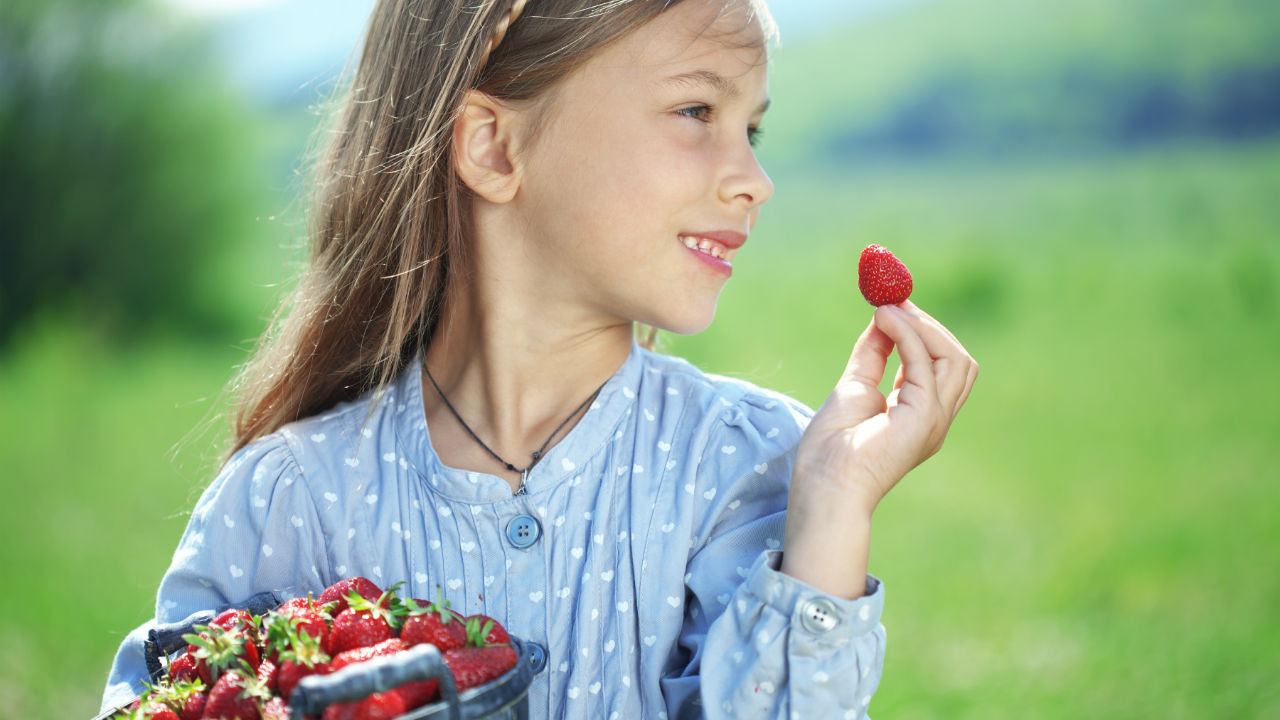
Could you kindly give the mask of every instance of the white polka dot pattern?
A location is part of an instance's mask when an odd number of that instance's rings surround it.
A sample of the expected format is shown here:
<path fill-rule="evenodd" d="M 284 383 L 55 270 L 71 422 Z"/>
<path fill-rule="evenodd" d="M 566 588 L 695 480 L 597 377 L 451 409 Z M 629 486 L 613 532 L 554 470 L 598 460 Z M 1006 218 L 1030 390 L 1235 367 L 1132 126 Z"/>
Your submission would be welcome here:
<path fill-rule="evenodd" d="M 581 419 L 528 475 L 528 494 L 514 498 L 506 481 L 479 468 L 450 469 L 435 455 L 423 414 L 421 374 L 406 371 L 376 405 L 371 395 L 291 425 L 237 453 L 202 496 L 157 597 L 158 619 L 166 622 L 270 588 L 298 597 L 347 576 L 364 575 L 383 587 L 401 581 L 401 595 L 432 601 L 438 591 L 463 614 L 483 612 L 501 620 L 512 634 L 544 644 L 552 661 L 529 689 L 533 717 L 618 718 L 647 717 L 865 717 L 883 663 L 882 588 L 870 577 L 867 597 L 854 602 L 825 596 L 779 573 L 786 492 L 794 446 L 812 413 L 795 402 L 740 381 L 702 374 L 683 361 L 636 349 Z M 829 602 L 838 620 L 830 631 L 817 635 L 801 626 L 799 608 L 821 597 Z M 132 650 L 119 655 L 110 682 L 125 690 L 145 673 Z M 526 548 L 513 545 L 507 527 L 519 515 L 523 534 L 535 538 Z M 134 632 L 124 649 L 141 640 Z"/>

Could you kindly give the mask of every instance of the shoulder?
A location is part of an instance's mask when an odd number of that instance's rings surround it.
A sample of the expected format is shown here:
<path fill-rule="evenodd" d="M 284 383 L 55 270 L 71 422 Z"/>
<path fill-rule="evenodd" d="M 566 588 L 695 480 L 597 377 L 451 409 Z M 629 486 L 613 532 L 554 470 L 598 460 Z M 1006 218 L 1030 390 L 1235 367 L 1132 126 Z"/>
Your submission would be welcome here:
<path fill-rule="evenodd" d="M 255 486 L 270 484 L 291 486 L 297 481 L 313 493 L 321 493 L 349 474 L 362 456 L 374 454 L 388 439 L 379 436 L 388 434 L 385 413 L 387 393 L 377 394 L 370 392 L 358 399 L 342 403 L 321 413 L 289 423 L 274 432 L 259 438 L 238 451 L 226 462 L 214 484 L 235 485 L 247 482 Z"/>
<path fill-rule="evenodd" d="M 709 443 L 719 435 L 746 434 L 755 445 L 765 445 L 775 448 L 786 448 L 797 442 L 814 413 L 812 409 L 794 398 L 743 379 L 705 372 L 685 359 L 641 349 L 644 370 L 642 385 L 643 399 L 665 406 L 676 405 L 683 417 L 685 430 Z"/>
<path fill-rule="evenodd" d="M 706 542 L 744 524 L 763 523 L 760 528 L 770 528 L 781 519 L 785 507 L 795 450 L 814 412 L 804 404 L 786 395 L 743 379 L 705 372 L 683 359 L 646 352 L 639 400 L 642 414 L 662 397 L 667 400 L 655 422 L 673 430 L 662 434 L 672 457 L 665 466 L 672 481 L 667 490 L 680 500 L 667 505 L 687 519 L 695 547 L 701 548 Z M 650 418 L 644 414 L 635 424 L 642 427 Z M 762 529 L 763 537 L 777 534 L 771 529 Z M 680 419 L 670 423 L 674 414 Z"/>
<path fill-rule="evenodd" d="M 371 391 L 354 400 L 344 402 L 318 414 L 289 423 L 264 439 L 284 445 L 295 460 L 301 473 L 312 483 L 324 484 L 329 479 L 348 476 L 363 463 L 365 471 L 377 465 L 368 461 L 382 454 L 382 449 L 395 443 L 394 425 L 400 414 L 395 412 L 397 385 L 393 385 L 380 392 Z"/>

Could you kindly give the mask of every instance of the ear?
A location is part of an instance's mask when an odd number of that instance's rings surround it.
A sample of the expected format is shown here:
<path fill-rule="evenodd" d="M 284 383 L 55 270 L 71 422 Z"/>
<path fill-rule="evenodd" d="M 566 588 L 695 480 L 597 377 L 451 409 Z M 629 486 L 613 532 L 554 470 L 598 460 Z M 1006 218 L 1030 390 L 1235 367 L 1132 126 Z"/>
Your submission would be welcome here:
<path fill-rule="evenodd" d="M 465 95 L 461 109 L 453 127 L 453 152 L 455 168 L 463 182 L 479 196 L 493 203 L 505 203 L 513 199 L 519 186 L 520 175 L 514 160 L 519 115 L 516 110 L 477 90 L 469 90 Z"/>

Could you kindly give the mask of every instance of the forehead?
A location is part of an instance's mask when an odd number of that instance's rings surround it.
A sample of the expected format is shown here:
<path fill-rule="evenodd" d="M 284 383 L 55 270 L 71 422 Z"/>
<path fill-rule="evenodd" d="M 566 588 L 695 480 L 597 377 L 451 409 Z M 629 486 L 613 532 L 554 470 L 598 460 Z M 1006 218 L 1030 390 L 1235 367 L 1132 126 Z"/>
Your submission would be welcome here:
<path fill-rule="evenodd" d="M 734 78 L 764 67 L 767 61 L 768 24 L 772 21 L 750 0 L 685 0 L 603 50 L 591 65 L 600 70 L 630 71 L 634 74 L 651 75 L 657 73 L 682 72 L 697 69 L 711 69 L 727 77 Z"/>

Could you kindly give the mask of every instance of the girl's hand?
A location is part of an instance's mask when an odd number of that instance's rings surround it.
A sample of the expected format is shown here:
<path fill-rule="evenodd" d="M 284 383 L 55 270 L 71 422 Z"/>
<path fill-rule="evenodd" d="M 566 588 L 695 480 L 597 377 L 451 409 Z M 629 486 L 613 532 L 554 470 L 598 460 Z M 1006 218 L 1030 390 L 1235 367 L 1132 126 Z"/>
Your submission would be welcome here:
<path fill-rule="evenodd" d="M 978 373 L 978 365 L 959 342 L 944 326 L 909 301 L 899 306 L 878 307 L 872 322 L 855 343 L 849 362 L 836 387 L 813 418 L 799 445 L 793 480 L 820 483 L 825 490 L 859 502 L 869 513 L 904 475 L 939 450 L 951 424 L 969 394 Z M 897 346 L 901 362 L 892 391 L 887 398 L 879 389 L 891 351 Z"/>
<path fill-rule="evenodd" d="M 862 575 L 865 571 L 871 514 L 882 499 L 906 473 L 939 450 L 953 420 L 968 397 L 979 368 L 960 342 L 942 325 L 909 301 L 900 305 L 877 307 L 873 321 L 855 343 L 849 362 L 836 387 L 812 419 L 798 447 L 789 500 L 784 570 L 828 591 L 854 596 L 861 595 Z M 879 389 L 889 356 L 896 345 L 902 363 L 888 398 Z"/>

